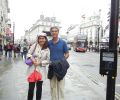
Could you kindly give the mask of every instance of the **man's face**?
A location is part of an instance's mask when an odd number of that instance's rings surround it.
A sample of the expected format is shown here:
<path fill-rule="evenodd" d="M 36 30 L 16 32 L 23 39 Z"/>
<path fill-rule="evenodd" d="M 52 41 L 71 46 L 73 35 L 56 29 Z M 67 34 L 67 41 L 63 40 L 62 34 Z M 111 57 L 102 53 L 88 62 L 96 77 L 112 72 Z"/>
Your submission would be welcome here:
<path fill-rule="evenodd" d="M 57 38 L 59 33 L 58 29 L 54 28 L 51 30 L 51 33 L 53 38 Z"/>

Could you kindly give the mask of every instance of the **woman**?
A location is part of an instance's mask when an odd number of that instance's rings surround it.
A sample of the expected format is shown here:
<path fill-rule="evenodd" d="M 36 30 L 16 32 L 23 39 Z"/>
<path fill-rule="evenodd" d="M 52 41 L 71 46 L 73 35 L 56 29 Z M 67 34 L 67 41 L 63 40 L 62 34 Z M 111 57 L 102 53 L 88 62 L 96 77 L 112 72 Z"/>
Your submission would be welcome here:
<path fill-rule="evenodd" d="M 28 78 L 30 75 L 34 70 L 36 67 L 36 70 L 42 74 L 42 80 L 34 82 L 29 82 L 28 96 L 28 100 L 33 100 L 34 88 L 36 84 L 36 100 L 41 100 L 42 90 L 42 85 L 43 81 L 45 78 L 47 73 L 46 72 L 46 65 L 48 65 L 49 61 L 49 57 L 50 53 L 48 47 L 48 41 L 45 33 L 42 33 L 38 36 L 37 41 L 37 45 L 36 43 L 32 45 L 28 52 L 27 57 L 30 57 L 33 62 L 33 65 L 29 67 L 28 68 Z M 34 59 L 33 60 L 32 54 L 33 50 L 35 52 L 33 53 L 36 58 Z"/>

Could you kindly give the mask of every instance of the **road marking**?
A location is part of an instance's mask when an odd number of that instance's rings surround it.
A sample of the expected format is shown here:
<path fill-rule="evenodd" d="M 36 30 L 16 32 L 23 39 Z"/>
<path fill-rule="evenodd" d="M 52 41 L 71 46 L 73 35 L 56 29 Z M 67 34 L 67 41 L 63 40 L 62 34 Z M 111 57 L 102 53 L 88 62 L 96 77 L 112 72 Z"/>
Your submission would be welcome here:
<path fill-rule="evenodd" d="M 115 96 L 116 100 L 120 100 L 120 94 L 116 92 L 115 91 Z"/>

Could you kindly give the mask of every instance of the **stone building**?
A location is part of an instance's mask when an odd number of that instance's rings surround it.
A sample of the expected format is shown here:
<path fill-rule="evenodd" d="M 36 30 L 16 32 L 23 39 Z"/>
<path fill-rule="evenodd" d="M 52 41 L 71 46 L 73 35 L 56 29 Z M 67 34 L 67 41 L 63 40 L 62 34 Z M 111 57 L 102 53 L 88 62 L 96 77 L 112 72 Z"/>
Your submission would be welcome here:
<path fill-rule="evenodd" d="M 80 25 L 80 33 L 86 35 L 87 35 L 87 37 L 88 45 L 92 43 L 94 45 L 98 45 L 98 44 L 101 40 L 103 36 L 103 32 L 102 21 L 100 20 L 100 16 L 98 15 L 95 15 L 91 16 L 84 22 Z"/>
<path fill-rule="evenodd" d="M 10 9 L 8 5 L 8 0 L 0 0 L 0 40 L 2 43 L 2 44 L 6 43 L 6 42 L 7 35 L 6 34 L 10 35 L 8 34 L 12 31 L 10 31 L 11 25 L 10 18 L 9 20 L 8 14 L 10 13 Z M 7 32 L 8 32 L 8 33 L 7 34 Z"/>
<path fill-rule="evenodd" d="M 27 41 L 31 43 L 31 42 L 35 42 L 36 38 L 39 33 L 44 32 L 47 34 L 47 35 L 49 39 L 51 35 L 50 30 L 50 29 L 52 26 L 56 26 L 60 28 L 60 22 L 56 21 L 56 17 L 45 17 L 44 15 L 40 15 L 40 19 L 37 20 L 33 25 L 32 27 L 31 25 L 31 28 L 25 31 L 25 39 L 27 39 Z"/>

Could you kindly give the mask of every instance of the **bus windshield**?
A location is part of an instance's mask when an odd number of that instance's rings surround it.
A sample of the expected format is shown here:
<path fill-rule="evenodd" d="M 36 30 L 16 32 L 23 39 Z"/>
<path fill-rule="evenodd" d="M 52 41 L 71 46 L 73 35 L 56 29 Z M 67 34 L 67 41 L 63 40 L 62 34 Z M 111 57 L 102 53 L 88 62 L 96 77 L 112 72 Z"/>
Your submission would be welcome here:
<path fill-rule="evenodd" d="M 77 43 L 77 47 L 85 47 L 85 43 L 78 41 Z"/>

